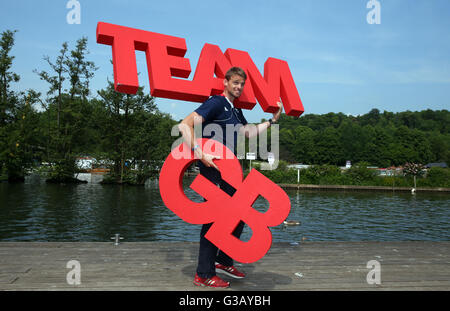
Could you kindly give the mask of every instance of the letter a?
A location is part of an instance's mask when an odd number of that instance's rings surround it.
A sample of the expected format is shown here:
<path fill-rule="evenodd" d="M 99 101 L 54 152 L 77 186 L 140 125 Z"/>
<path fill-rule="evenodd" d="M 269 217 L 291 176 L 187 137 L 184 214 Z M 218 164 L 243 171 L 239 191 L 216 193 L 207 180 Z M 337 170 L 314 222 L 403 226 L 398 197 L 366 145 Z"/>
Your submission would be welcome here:
<path fill-rule="evenodd" d="M 368 262 L 366 267 L 369 269 L 372 268 L 367 275 L 366 279 L 367 283 L 371 285 L 376 284 L 378 285 L 381 284 L 381 267 L 380 263 L 376 260 L 372 260 Z"/>
<path fill-rule="evenodd" d="M 66 17 L 67 23 L 70 24 L 80 24 L 81 22 L 81 6 L 78 0 L 71 0 L 67 2 L 66 7 L 67 9 L 71 9 L 68 13 Z"/>
<path fill-rule="evenodd" d="M 380 3 L 376 0 L 370 0 L 367 4 L 367 9 L 369 9 L 373 8 L 372 10 L 368 12 L 367 16 L 367 20 L 368 24 L 381 24 L 381 7 Z"/>
<path fill-rule="evenodd" d="M 79 261 L 75 260 L 69 260 L 71 261 L 67 262 L 66 268 L 71 268 L 72 270 L 67 273 L 66 279 L 68 284 L 71 285 L 80 285 L 81 283 L 81 266 Z"/>

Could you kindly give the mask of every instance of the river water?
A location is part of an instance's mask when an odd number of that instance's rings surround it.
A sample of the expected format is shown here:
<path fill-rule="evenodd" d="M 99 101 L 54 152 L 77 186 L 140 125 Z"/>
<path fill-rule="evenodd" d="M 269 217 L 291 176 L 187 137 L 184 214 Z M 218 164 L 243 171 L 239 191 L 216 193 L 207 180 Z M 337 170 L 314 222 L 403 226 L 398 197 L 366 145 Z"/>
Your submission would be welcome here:
<path fill-rule="evenodd" d="M 110 237 L 117 233 L 124 237 L 124 241 L 198 241 L 200 225 L 187 224 L 165 207 L 160 196 L 157 180 L 151 180 L 144 186 L 129 186 L 103 185 L 94 182 L 78 185 L 59 185 L 47 184 L 37 176 L 29 176 L 23 184 L 0 183 L 0 241 L 111 241 Z M 296 220 L 302 224 L 295 226 L 282 226 L 272 227 L 273 242 L 328 241 L 410 241 L 415 240 L 446 241 L 450 240 L 450 195 L 446 194 L 367 192 L 313 191 L 296 191 L 286 191 L 291 200 L 291 212 L 287 220 Z M 193 178 L 185 178 L 184 182 L 185 192 L 188 197 L 197 201 L 202 198 L 188 187 Z M 264 212 L 268 205 L 264 198 L 259 198 L 253 207 Z M 246 226 L 241 240 L 248 240 L 251 236 L 251 230 Z"/>

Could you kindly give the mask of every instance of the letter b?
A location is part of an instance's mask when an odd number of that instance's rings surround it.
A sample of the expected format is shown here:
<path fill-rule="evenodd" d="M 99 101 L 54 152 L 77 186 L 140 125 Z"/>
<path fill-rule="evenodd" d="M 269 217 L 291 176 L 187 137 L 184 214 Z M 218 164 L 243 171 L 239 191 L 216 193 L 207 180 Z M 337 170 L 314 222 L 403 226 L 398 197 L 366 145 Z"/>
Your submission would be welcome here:
<path fill-rule="evenodd" d="M 214 223 L 206 234 L 205 237 L 232 258 L 243 263 L 249 263 L 257 261 L 265 255 L 271 246 L 272 240 L 272 236 L 268 227 L 276 226 L 283 222 L 287 217 L 290 211 L 290 200 L 286 193 L 277 185 L 256 170 L 254 168 L 240 185 L 231 185 L 238 189 L 229 202 L 229 207 L 226 209 L 218 209 L 219 214 Z M 232 233 L 241 220 L 245 223 L 252 229 L 252 235 L 249 241 L 244 242 L 232 235 Z M 262 213 L 251 207 L 258 197 L 261 196 L 267 200 L 269 204 L 269 208 L 266 212 Z"/>

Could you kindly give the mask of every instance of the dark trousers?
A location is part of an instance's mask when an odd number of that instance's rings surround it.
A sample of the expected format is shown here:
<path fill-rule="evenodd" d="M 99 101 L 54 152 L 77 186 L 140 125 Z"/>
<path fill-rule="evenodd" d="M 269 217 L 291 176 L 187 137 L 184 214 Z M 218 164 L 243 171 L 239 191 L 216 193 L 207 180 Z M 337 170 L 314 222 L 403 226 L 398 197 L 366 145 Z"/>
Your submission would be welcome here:
<path fill-rule="evenodd" d="M 211 242 L 205 238 L 205 235 L 213 223 L 203 224 L 200 234 L 199 256 L 198 260 L 197 273 L 199 277 L 206 278 L 210 278 L 216 274 L 215 269 L 215 261 L 226 266 L 233 266 L 233 259 L 219 249 Z M 221 190 L 231 196 L 237 191 L 222 179 L 219 172 L 213 168 L 200 167 L 200 173 L 215 184 L 219 186 Z M 243 230 L 245 224 L 241 221 L 233 232 L 234 237 L 239 238 Z"/>

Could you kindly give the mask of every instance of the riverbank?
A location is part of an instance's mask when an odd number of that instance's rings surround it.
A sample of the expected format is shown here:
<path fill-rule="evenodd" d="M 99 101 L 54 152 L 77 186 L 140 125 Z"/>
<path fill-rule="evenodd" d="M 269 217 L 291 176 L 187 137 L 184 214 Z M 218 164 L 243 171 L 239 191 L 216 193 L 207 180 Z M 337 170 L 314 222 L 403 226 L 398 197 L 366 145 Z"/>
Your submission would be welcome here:
<path fill-rule="evenodd" d="M 302 184 L 278 184 L 281 188 L 289 190 L 289 189 L 300 190 L 319 190 L 352 191 L 373 191 L 396 192 L 412 192 L 413 187 L 396 187 L 374 186 L 367 186 L 345 185 L 324 185 Z M 439 188 L 417 187 L 414 192 L 443 193 L 450 193 L 450 188 Z"/>
<path fill-rule="evenodd" d="M 286 183 L 277 183 L 281 188 L 288 190 L 300 190 L 323 191 L 369 191 L 392 192 L 412 192 L 413 187 L 402 187 L 380 186 L 343 185 L 326 185 L 308 184 Z M 77 176 L 79 183 L 100 183 L 106 185 L 110 183 L 104 183 L 102 182 L 104 174 L 79 173 Z M 413 192 L 440 193 L 450 193 L 450 188 L 442 187 L 417 187 Z M 198 174 L 198 172 L 186 172 L 185 177 L 195 178 Z M 5 178 L 0 182 L 8 182 L 7 178 Z M 139 186 L 144 186 L 144 184 L 140 184 Z M 125 186 L 129 184 L 121 184 Z"/>
<path fill-rule="evenodd" d="M 356 165 L 344 170 L 336 166 L 326 165 L 318 165 L 299 170 L 291 169 L 282 166 L 273 171 L 261 170 L 261 173 L 274 182 L 281 185 L 288 185 L 287 188 L 318 190 L 348 190 L 371 191 L 397 191 L 401 192 L 410 191 L 414 188 L 416 192 L 449 192 L 450 186 L 450 168 L 433 167 L 424 172 L 419 176 L 414 177 L 400 172 L 396 172 L 392 175 L 384 176 L 379 175 L 373 170 L 363 165 Z"/>
<path fill-rule="evenodd" d="M 271 290 L 450 290 L 450 242 L 406 241 L 404 242 L 323 242 L 275 243 L 262 260 L 249 264 L 237 264 L 238 268 L 248 273 L 246 278 L 238 280 L 222 277 L 231 282 L 231 287 L 225 291 Z M 212 291 L 206 288 L 194 286 L 192 282 L 195 274 L 198 254 L 198 242 L 124 242 L 116 246 L 111 242 L 0 242 L 0 290 L 27 291 L 93 290 L 140 291 L 156 290 L 195 291 L 200 290 Z M 374 274 L 374 264 L 378 264 L 380 274 Z"/>

